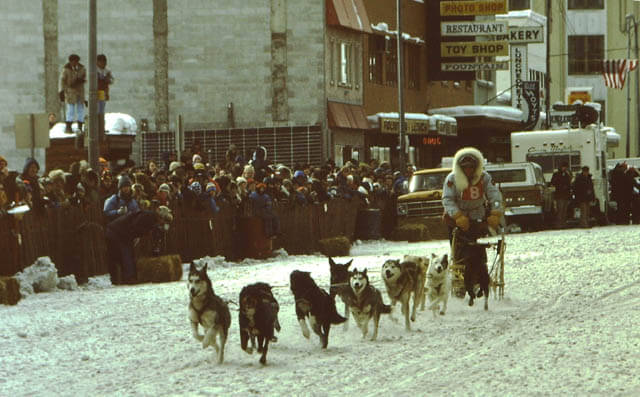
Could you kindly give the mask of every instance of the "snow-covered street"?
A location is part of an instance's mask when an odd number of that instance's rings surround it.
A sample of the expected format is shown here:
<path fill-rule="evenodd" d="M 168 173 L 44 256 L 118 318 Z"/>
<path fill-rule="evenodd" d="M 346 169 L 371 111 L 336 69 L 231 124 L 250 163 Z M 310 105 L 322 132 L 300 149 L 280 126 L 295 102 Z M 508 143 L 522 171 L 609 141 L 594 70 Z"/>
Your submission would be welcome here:
<path fill-rule="evenodd" d="M 505 300 L 489 299 L 489 312 L 483 312 L 481 303 L 469 308 L 463 300 L 451 297 L 447 314 L 434 320 L 430 311 L 420 312 L 411 332 L 405 332 L 402 319 L 395 324 L 385 314 L 381 320 L 378 341 L 363 340 L 352 318 L 347 331 L 342 325 L 332 327 L 327 351 L 323 351 L 315 334 L 308 340 L 302 336 L 295 314 L 293 297 L 288 287 L 289 272 L 296 269 L 309 271 L 320 286 L 329 289 L 329 264 L 324 256 L 280 256 L 268 261 L 246 261 L 240 264 L 226 263 L 220 258 L 209 259 L 209 273 L 217 295 L 237 302 L 241 287 L 258 280 L 270 283 L 281 307 L 279 316 L 282 327 L 278 342 L 270 346 L 266 368 L 258 364 L 259 354 L 247 355 L 240 347 L 236 305 L 231 304 L 232 322 L 223 365 L 217 365 L 213 348 L 204 349 L 191 336 L 187 314 L 188 294 L 185 282 L 111 287 L 104 275 L 79 290 L 32 294 L 14 306 L 0 306 L 0 396 L 179 395 L 261 396 L 556 395 L 640 395 L 640 226 L 613 226 L 599 228 L 552 231 L 508 236 L 505 263 Z M 355 244 L 349 258 L 334 258 L 340 264 L 354 257 L 353 268 L 368 268 L 373 284 L 382 290 L 385 302 L 389 303 L 379 272 L 385 259 L 447 252 L 448 241 L 409 243 L 372 241 Z"/>

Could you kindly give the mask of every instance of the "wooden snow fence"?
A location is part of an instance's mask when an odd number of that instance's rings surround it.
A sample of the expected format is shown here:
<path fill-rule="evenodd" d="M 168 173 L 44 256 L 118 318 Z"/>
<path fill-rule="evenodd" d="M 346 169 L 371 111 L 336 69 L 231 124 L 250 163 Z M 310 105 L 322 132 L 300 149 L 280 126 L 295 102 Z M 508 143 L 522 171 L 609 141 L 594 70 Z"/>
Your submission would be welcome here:
<path fill-rule="evenodd" d="M 96 207 L 85 208 L 69 207 L 70 208 L 47 209 L 41 212 L 30 211 L 19 221 L 9 214 L 0 217 L 0 276 L 11 276 L 34 263 L 38 257 L 49 256 L 57 268 L 59 277 L 74 274 L 79 283 L 85 283 L 89 277 L 108 273 L 102 208 Z M 223 256 L 229 260 L 242 259 L 244 239 L 237 225 L 241 213 L 225 203 L 221 203 L 221 210 L 215 215 L 208 210 L 195 210 L 181 205 L 173 206 L 174 220 L 161 245 L 161 254 L 177 254 L 186 262 L 206 256 Z M 353 241 L 357 213 L 362 204 L 359 200 L 334 199 L 325 203 L 274 207 L 280 220 L 282 235 L 276 241 L 276 246 L 282 247 L 291 255 L 319 252 L 319 240 L 343 236 Z M 155 243 L 150 235 L 145 235 L 136 248 L 137 258 L 153 256 L 152 250 Z"/>

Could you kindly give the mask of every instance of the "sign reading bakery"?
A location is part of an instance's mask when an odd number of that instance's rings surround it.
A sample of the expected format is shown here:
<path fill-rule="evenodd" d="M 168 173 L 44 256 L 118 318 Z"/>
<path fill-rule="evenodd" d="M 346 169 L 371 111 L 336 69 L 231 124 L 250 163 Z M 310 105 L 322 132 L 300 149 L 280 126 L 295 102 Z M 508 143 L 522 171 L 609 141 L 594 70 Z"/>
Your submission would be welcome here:
<path fill-rule="evenodd" d="M 486 0 L 484 1 L 446 1 L 440 3 L 440 16 L 470 16 L 487 15 L 504 14 L 508 13 L 507 0 Z"/>

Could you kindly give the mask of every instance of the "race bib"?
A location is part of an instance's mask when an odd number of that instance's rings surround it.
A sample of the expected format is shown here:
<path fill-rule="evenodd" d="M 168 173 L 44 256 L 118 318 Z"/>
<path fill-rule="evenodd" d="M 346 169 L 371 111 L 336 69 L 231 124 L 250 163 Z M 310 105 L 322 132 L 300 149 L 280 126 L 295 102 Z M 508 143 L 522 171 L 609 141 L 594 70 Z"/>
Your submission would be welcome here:
<path fill-rule="evenodd" d="M 462 192 L 462 200 L 477 200 L 483 197 L 484 193 L 482 181 L 480 181 L 475 185 L 470 186 Z"/>

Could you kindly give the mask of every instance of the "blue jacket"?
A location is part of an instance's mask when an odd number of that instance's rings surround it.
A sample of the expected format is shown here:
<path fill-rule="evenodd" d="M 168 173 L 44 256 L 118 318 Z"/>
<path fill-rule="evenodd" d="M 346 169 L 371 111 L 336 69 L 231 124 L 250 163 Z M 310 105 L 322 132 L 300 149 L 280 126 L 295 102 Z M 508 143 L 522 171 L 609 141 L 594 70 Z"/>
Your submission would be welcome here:
<path fill-rule="evenodd" d="M 254 214 L 259 217 L 271 217 L 274 215 L 273 210 L 273 203 L 271 197 L 266 193 L 260 194 L 254 191 L 250 194 L 250 198 L 252 202 Z"/>
<path fill-rule="evenodd" d="M 120 193 L 118 192 L 105 200 L 103 212 L 106 217 L 110 220 L 112 220 L 119 216 L 117 212 L 120 207 L 125 206 L 127 207 L 127 213 L 132 213 L 140 211 L 139 206 L 137 202 L 134 198 L 130 198 L 128 201 L 120 197 Z"/>

